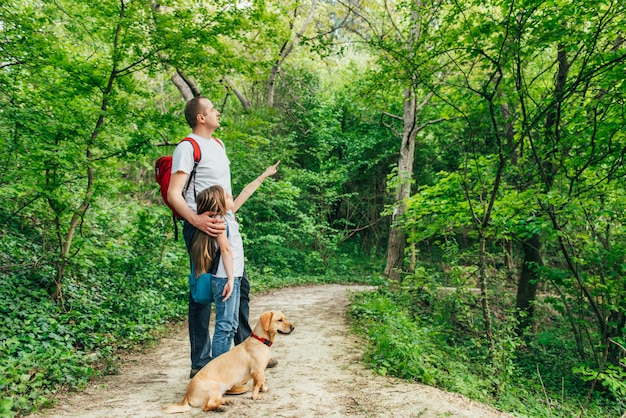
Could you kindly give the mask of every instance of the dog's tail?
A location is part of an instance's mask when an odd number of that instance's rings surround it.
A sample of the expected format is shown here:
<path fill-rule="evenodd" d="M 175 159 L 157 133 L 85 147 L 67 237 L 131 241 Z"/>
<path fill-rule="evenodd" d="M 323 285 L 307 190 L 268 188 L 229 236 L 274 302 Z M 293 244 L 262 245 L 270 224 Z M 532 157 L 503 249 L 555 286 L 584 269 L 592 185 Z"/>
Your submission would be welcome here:
<path fill-rule="evenodd" d="M 186 396 L 183 400 L 182 404 L 175 403 L 168 406 L 163 409 L 163 412 L 167 414 L 179 413 L 186 412 L 192 409 L 188 402 L 188 400 Z"/>

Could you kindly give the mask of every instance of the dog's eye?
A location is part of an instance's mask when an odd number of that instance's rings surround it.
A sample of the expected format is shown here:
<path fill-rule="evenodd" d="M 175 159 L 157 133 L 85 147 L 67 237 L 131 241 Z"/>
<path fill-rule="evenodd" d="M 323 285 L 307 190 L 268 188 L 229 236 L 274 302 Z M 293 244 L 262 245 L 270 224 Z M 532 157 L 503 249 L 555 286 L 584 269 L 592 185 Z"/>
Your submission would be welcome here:
<path fill-rule="evenodd" d="M 277 323 L 278 322 L 283 322 L 283 320 L 282 319 L 278 319 Z"/>

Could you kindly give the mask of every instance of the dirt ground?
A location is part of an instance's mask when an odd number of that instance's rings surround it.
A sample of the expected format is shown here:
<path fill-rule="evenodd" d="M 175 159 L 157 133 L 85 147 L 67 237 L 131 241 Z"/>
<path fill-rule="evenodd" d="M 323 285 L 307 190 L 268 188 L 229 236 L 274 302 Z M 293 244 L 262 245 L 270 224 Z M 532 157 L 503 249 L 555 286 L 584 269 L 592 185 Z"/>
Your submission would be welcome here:
<path fill-rule="evenodd" d="M 269 389 L 259 401 L 252 401 L 250 392 L 243 395 L 231 396 L 234 404 L 227 406 L 225 412 L 202 412 L 199 408 L 185 414 L 165 415 L 160 411 L 163 406 L 182 400 L 189 378 L 189 343 L 185 324 L 177 327 L 153 349 L 133 355 L 121 368 L 119 374 L 94 381 L 84 392 L 70 395 L 59 400 L 58 406 L 31 417 L 88 417 L 92 418 L 153 417 L 193 417 L 219 414 L 226 417 L 399 417 L 478 417 L 482 418 L 510 416 L 456 394 L 448 393 L 431 387 L 376 375 L 362 365 L 362 341 L 352 334 L 345 315 L 348 303 L 347 292 L 366 290 L 361 286 L 325 285 L 321 286 L 290 288 L 252 297 L 251 314 L 254 324 L 262 312 L 269 310 L 282 310 L 296 327 L 291 335 L 277 337 L 272 349 L 272 357 L 278 360 L 278 366 L 265 372 Z"/>

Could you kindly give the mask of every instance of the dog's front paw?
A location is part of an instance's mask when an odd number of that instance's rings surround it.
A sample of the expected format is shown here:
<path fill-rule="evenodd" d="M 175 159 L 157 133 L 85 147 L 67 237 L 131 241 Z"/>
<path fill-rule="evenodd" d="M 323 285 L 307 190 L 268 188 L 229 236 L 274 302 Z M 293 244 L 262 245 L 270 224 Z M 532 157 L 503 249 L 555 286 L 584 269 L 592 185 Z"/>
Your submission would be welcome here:
<path fill-rule="evenodd" d="M 252 396 L 253 401 L 254 400 L 258 400 L 263 398 L 259 395 L 259 392 L 266 392 L 270 389 L 267 386 L 263 385 L 262 386 L 254 388 Z"/>

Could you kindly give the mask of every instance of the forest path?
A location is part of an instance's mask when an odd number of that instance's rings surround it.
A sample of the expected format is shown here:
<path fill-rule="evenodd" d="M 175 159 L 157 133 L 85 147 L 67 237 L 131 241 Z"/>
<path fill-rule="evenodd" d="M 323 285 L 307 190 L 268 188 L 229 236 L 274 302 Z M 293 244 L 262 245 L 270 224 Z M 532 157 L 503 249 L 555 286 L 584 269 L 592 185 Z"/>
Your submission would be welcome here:
<path fill-rule="evenodd" d="M 461 395 L 445 392 L 432 387 L 377 375 L 363 366 L 362 359 L 362 339 L 352 334 L 346 319 L 348 303 L 347 292 L 365 290 L 366 286 L 323 285 L 280 289 L 270 293 L 253 295 L 251 302 L 251 321 L 254 326 L 262 312 L 269 310 L 282 310 L 296 327 L 291 335 L 277 337 L 272 348 L 272 356 L 279 361 L 278 367 L 266 370 L 266 380 L 270 390 L 258 401 L 252 401 L 251 392 L 237 396 L 230 396 L 234 402 L 219 416 L 230 417 L 291 417 L 295 418 L 316 417 L 476 417 L 485 418 L 510 416 L 485 405 L 471 401 Z M 93 381 L 84 392 L 71 394 L 59 400 L 58 406 L 30 417 L 49 417 L 132 418 L 217 416 L 215 412 L 206 413 L 197 408 L 185 414 L 166 415 L 161 412 L 162 406 L 182 400 L 189 378 L 189 344 L 186 325 L 182 324 L 172 330 L 172 334 L 161 340 L 154 349 L 134 354 L 121 366 L 119 374 Z"/>

